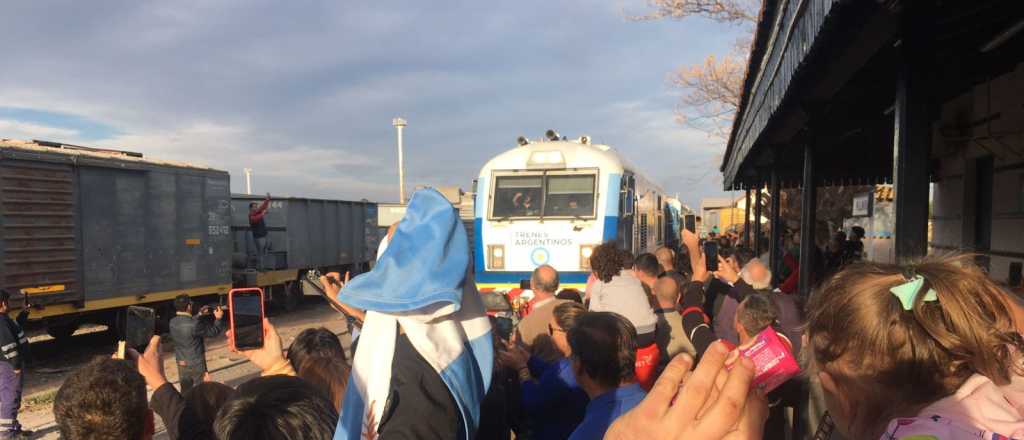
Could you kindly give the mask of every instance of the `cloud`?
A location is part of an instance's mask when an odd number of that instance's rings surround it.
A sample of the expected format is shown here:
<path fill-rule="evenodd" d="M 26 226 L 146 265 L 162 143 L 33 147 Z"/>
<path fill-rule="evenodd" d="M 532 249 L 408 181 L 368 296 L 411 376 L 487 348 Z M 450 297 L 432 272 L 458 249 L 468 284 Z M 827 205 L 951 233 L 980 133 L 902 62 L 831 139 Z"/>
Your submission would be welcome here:
<path fill-rule="evenodd" d="M 568 135 L 590 134 L 595 140 L 612 144 L 668 189 L 694 205 L 701 196 L 720 194 L 715 156 L 722 148 L 700 133 L 674 124 L 674 99 L 664 76 L 678 65 L 700 61 L 707 52 L 729 50 L 735 30 L 703 21 L 627 22 L 622 11 L 643 9 L 643 0 L 482 2 L 456 1 L 443 7 L 427 2 L 304 2 L 296 4 L 264 0 L 188 1 L 160 4 L 107 0 L 55 6 L 48 0 L 7 4 L 0 26 L 16 38 L 0 40 L 0 49 L 11 67 L 0 78 L 0 103 L 5 106 L 76 116 L 93 124 L 1 115 L 0 137 L 35 137 L 138 151 L 150 156 L 203 163 L 232 172 L 234 190 L 241 190 L 241 168 L 255 168 L 257 189 L 296 195 L 388 201 L 396 199 L 396 150 L 391 118 L 401 115 L 409 120 L 406 136 L 407 186 L 422 184 L 468 186 L 486 160 L 513 145 L 517 135 L 538 136 L 549 127 Z"/>
<path fill-rule="evenodd" d="M 76 137 L 80 134 L 76 130 L 49 126 L 28 122 L 0 119 L 0 138 L 19 139 L 63 139 Z"/>

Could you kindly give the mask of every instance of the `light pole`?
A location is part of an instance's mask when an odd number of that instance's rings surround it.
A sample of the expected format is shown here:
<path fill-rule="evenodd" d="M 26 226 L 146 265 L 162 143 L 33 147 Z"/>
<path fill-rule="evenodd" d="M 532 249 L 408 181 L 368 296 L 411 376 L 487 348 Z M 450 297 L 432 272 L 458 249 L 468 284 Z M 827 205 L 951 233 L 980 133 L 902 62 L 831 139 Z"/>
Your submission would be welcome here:
<path fill-rule="evenodd" d="M 244 168 L 245 179 L 246 183 L 246 194 L 251 195 L 252 191 L 251 178 L 253 170 L 250 168 Z"/>
<path fill-rule="evenodd" d="M 393 126 L 396 128 L 397 134 L 398 158 L 399 182 L 400 203 L 405 204 L 404 189 L 404 175 L 403 152 L 403 130 L 407 123 L 403 118 L 394 118 L 392 122 Z"/>

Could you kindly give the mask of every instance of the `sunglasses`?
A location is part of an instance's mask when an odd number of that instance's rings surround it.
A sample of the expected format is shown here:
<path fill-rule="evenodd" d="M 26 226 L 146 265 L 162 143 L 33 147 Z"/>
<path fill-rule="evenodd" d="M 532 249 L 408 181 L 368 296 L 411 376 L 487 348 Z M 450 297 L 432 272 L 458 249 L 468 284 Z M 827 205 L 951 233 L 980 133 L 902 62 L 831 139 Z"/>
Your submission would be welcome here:
<path fill-rule="evenodd" d="M 565 330 L 563 329 L 557 329 L 552 326 L 553 325 L 548 324 L 549 335 L 553 337 L 556 332 L 563 332 L 564 334 Z"/>

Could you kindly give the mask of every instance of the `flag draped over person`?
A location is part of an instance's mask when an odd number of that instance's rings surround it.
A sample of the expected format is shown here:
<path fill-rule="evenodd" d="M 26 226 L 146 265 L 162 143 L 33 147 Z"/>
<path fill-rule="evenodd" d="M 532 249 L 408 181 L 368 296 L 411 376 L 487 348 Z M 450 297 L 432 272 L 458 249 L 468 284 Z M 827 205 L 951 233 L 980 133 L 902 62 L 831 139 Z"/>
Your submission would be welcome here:
<path fill-rule="evenodd" d="M 491 380 L 494 350 L 490 324 L 471 275 L 468 241 L 465 229 L 452 206 L 440 193 L 431 188 L 414 193 L 404 217 L 385 247 L 372 271 L 353 278 L 338 294 L 338 301 L 367 311 L 357 349 L 335 439 L 352 440 L 375 437 L 385 414 L 392 388 L 392 363 L 395 357 L 396 340 L 403 334 L 419 354 L 440 376 L 457 405 L 462 420 L 461 437 L 470 440 L 479 424 L 480 406 Z M 403 399 L 421 399 L 427 396 L 403 396 Z"/>

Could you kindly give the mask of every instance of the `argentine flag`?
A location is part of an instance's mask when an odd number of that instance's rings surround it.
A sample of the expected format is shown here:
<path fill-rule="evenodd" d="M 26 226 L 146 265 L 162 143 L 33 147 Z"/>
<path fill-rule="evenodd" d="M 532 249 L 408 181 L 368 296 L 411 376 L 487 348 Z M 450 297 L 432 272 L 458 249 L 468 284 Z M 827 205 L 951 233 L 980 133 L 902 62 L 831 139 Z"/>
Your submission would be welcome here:
<path fill-rule="evenodd" d="M 435 190 L 426 189 L 415 192 L 403 218 L 372 271 L 353 278 L 339 293 L 338 301 L 367 311 L 334 440 L 358 440 L 375 438 L 390 390 L 393 354 L 399 325 L 420 355 L 438 372 L 457 404 L 463 420 L 462 439 L 471 440 L 480 420 L 480 405 L 490 384 L 494 355 L 494 350 L 490 324 L 471 275 L 468 241 L 464 227 L 451 203 Z"/>

